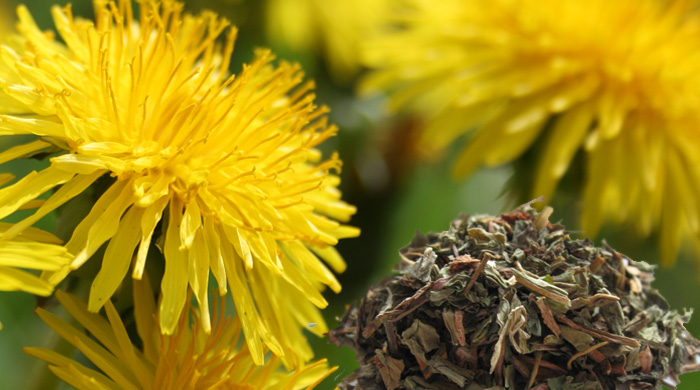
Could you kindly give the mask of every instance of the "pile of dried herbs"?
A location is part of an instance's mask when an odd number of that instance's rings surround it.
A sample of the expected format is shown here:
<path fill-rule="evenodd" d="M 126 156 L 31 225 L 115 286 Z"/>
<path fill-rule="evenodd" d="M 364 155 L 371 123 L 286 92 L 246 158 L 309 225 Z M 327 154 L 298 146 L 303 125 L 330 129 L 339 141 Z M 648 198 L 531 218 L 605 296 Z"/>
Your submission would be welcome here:
<path fill-rule="evenodd" d="M 538 215 L 528 204 L 513 212 L 496 217 L 484 216 L 463 216 L 453 222 L 449 230 L 438 234 L 417 235 L 408 247 L 402 249 L 398 274 L 385 278 L 380 285 L 371 288 L 358 307 L 353 307 L 345 313 L 338 328 L 329 334 L 333 343 L 354 347 L 362 367 L 340 384 L 340 389 L 470 389 L 592 390 L 597 389 L 661 389 L 663 384 L 674 389 L 680 373 L 700 368 L 696 363 L 700 344 L 683 326 L 691 314 L 672 311 L 662 296 L 649 285 L 653 279 L 651 266 L 627 258 L 604 243 L 603 248 L 594 246 L 590 240 L 572 240 L 562 226 L 548 222 L 551 208 Z"/>

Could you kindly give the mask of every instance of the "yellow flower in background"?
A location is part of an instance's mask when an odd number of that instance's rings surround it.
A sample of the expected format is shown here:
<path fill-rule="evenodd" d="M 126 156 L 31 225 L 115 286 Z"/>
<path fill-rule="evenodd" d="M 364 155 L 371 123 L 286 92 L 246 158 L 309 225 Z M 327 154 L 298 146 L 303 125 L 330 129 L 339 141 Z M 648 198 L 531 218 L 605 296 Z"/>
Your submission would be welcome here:
<path fill-rule="evenodd" d="M 550 197 L 577 152 L 583 148 L 587 164 L 582 216 L 585 232 L 594 236 L 604 220 L 631 221 L 645 236 L 653 229 L 660 231 L 663 261 L 673 263 L 682 238 L 700 231 L 700 109 L 700 23 L 696 1 L 620 0 L 498 0 L 487 2 L 471 0 L 408 0 L 396 17 L 403 27 L 368 43 L 365 54 L 366 64 L 375 69 L 363 83 L 364 92 L 380 89 L 389 91 L 394 109 L 408 109 L 426 116 L 428 122 L 423 135 L 423 144 L 440 150 L 468 131 L 474 132 L 455 164 L 455 175 L 464 177 L 479 166 L 494 166 L 514 160 L 530 147 L 541 134 L 544 142 L 536 171 L 533 195 Z"/>
<path fill-rule="evenodd" d="M 134 283 L 134 313 L 136 328 L 140 342 L 134 345 L 120 316 L 110 301 L 105 303 L 106 317 L 89 312 L 85 303 L 69 293 L 57 291 L 56 296 L 65 308 L 93 337 L 69 324 L 46 310 L 38 309 L 37 313 L 54 331 L 80 351 L 94 366 L 89 367 L 54 351 L 31 347 L 23 349 L 29 354 L 48 362 L 50 370 L 63 381 L 80 390 L 108 389 L 157 390 L 183 390 L 228 389 L 233 390 L 312 389 L 338 367 L 329 369 L 325 359 L 306 365 L 300 365 L 293 373 L 280 370 L 281 362 L 273 354 L 262 367 L 255 364 L 245 343 L 239 343 L 241 324 L 237 318 L 225 316 L 223 303 L 214 309 L 214 324 L 210 333 L 201 327 L 200 313 L 190 307 L 183 312 L 172 335 L 163 335 L 153 315 L 156 305 L 147 278 Z"/>
<path fill-rule="evenodd" d="M 284 45 L 297 52 L 314 52 L 321 53 L 327 62 L 332 76 L 340 82 L 346 82 L 359 71 L 360 63 L 359 47 L 362 41 L 376 32 L 383 25 L 379 22 L 386 16 L 389 9 L 389 0 L 268 0 L 266 4 L 266 30 L 271 41 Z"/>
<path fill-rule="evenodd" d="M 161 285 L 160 328 L 166 334 L 172 334 L 184 309 L 190 287 L 199 303 L 203 330 L 209 331 L 208 284 L 210 273 L 215 277 L 222 295 L 230 288 L 254 362 L 263 364 L 263 342 L 289 366 L 299 357 L 306 361 L 313 355 L 301 330 L 310 322 L 320 322 L 313 331 L 320 335 L 327 330 L 318 310 L 328 304 L 319 291 L 326 285 L 336 292 L 342 287 L 319 257 L 340 273 L 346 265 L 333 246 L 340 238 L 356 236 L 359 231 L 336 221 L 347 221 L 356 209 L 340 200 L 338 177 L 328 171 L 339 170 L 341 163 L 336 154 L 324 161 L 315 146 L 336 133 L 337 127 L 327 124 L 326 108 L 314 106 L 313 83 L 302 83 L 303 75 L 297 65 L 282 62 L 276 67 L 268 50 L 257 50 L 254 60 L 233 77 L 226 72 L 237 31 L 211 12 L 195 16 L 183 13 L 181 2 L 148 0 L 140 2 L 139 20 L 134 20 L 131 1 L 95 2 L 96 22 L 74 18 L 69 7 L 51 9 L 56 27 L 65 45 L 39 30 L 26 8 L 19 7 L 19 30 L 26 42 L 20 52 L 6 46 L 0 51 L 0 86 L 14 104 L 1 110 L 22 115 L 0 115 L 0 135 L 33 134 L 40 138 L 0 154 L 0 159 L 60 147 L 64 152 L 50 159 L 50 166 L 0 190 L 0 218 L 7 216 L 47 191 L 56 190 L 36 212 L 1 235 L 6 241 L 79 194 L 102 176 L 111 176 L 114 182 L 99 198 L 86 217 L 80 222 L 66 246 L 75 257 L 69 267 L 44 275 L 53 284 L 84 263 L 107 241 L 102 267 L 92 285 L 88 309 L 97 313 L 118 287 L 132 266 L 134 279 L 141 279 L 150 244 L 156 241 L 165 255 L 165 271 Z M 154 237 L 162 220 L 162 238 Z"/>
<path fill-rule="evenodd" d="M 31 270 L 56 271 L 68 265 L 73 258 L 61 244 L 61 240 L 49 233 L 35 228 L 29 228 L 11 240 L 0 240 L 0 291 L 22 291 L 41 296 L 50 296 L 53 292 L 55 285 L 34 274 Z M 14 225 L 0 222 L 0 234 L 5 232 Z"/>

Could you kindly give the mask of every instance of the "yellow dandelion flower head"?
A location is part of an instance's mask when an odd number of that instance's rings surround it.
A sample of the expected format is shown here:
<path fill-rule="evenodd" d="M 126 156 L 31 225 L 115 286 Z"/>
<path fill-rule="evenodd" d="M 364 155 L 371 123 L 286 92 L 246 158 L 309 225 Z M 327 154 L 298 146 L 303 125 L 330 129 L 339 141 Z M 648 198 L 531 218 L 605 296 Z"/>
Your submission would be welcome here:
<path fill-rule="evenodd" d="M 362 41 L 378 31 L 382 25 L 381 21 L 390 9 L 388 0 L 268 0 L 266 4 L 266 28 L 268 35 L 273 42 L 284 45 L 297 52 L 315 52 L 323 54 L 333 77 L 340 82 L 346 82 L 359 71 L 359 48 Z"/>
<path fill-rule="evenodd" d="M 223 301 L 214 307 L 214 324 L 210 332 L 205 331 L 197 317 L 201 314 L 189 306 L 182 314 L 172 335 L 163 335 L 153 314 L 156 306 L 148 280 L 134 282 L 134 314 L 136 330 L 140 340 L 137 347 L 131 340 L 126 326 L 111 301 L 105 303 L 106 317 L 89 311 L 86 304 L 73 295 L 58 290 L 56 294 L 57 298 L 72 316 L 92 337 L 44 309 L 38 309 L 37 313 L 50 327 L 82 353 L 94 366 L 90 368 L 52 350 L 30 347 L 23 349 L 29 354 L 48 362 L 50 370 L 63 381 L 80 390 L 108 389 L 173 390 L 225 389 L 232 390 L 312 389 L 338 367 L 329 369 L 325 359 L 307 365 L 301 364 L 291 373 L 280 369 L 281 363 L 278 357 L 272 354 L 262 367 L 255 364 L 245 343 L 240 343 L 241 323 L 237 318 L 225 315 Z"/>
<path fill-rule="evenodd" d="M 425 116 L 429 122 L 424 131 L 423 144 L 441 149 L 473 128 L 475 132 L 455 163 L 455 174 L 464 177 L 480 165 L 494 166 L 515 160 L 541 136 L 544 141 L 532 196 L 551 195 L 579 149 L 586 151 L 587 167 L 584 195 L 583 227 L 590 234 L 595 234 L 604 218 L 633 219 L 644 235 L 660 223 L 664 259 L 674 259 L 680 238 L 690 232 L 698 232 L 700 211 L 697 162 L 699 142 L 700 58 L 695 54 L 700 44 L 700 21 L 695 0 L 612 0 L 498 0 L 490 2 L 451 0 L 436 3 L 425 0 L 407 0 L 397 18 L 401 27 L 367 44 L 365 62 L 376 70 L 364 81 L 364 90 L 383 89 L 390 91 L 393 108 L 408 108 Z"/>
<path fill-rule="evenodd" d="M 215 278 L 223 295 L 230 286 L 254 360 L 263 363 L 262 342 L 277 354 L 300 353 L 305 360 L 311 353 L 298 325 L 319 320 L 319 334 L 327 330 L 316 308 L 327 304 L 319 291 L 324 283 L 337 292 L 341 286 L 319 257 L 340 273 L 346 265 L 333 247 L 338 239 L 358 235 L 358 231 L 337 221 L 347 221 L 356 209 L 340 200 L 339 178 L 330 172 L 341 167 L 336 155 L 323 161 L 316 146 L 337 132 L 327 121 L 325 108 L 315 106 L 311 82 L 304 83 L 299 66 L 284 62 L 273 66 L 270 51 L 258 50 L 253 61 L 234 76 L 227 72 L 237 30 L 209 11 L 196 16 L 184 13 L 181 2 L 142 0 L 138 20 L 134 19 L 131 1 L 95 1 L 95 22 L 73 17 L 70 7 L 51 9 L 56 27 L 65 45 L 39 30 L 26 8 L 18 7 L 19 30 L 25 41 L 20 51 L 6 46 L 0 49 L 0 86 L 8 103 L 0 108 L 0 135 L 33 134 L 39 139 L 0 154 L 0 160 L 58 148 L 62 151 L 50 160 L 50 166 L 0 190 L 0 219 L 49 190 L 57 189 L 35 213 L 2 234 L 7 240 L 79 194 L 105 174 L 115 179 L 77 226 L 65 247 L 76 257 L 68 268 L 46 275 L 49 281 L 57 282 L 86 261 L 108 241 L 100 271 L 93 283 L 88 308 L 95 313 L 111 297 L 133 264 L 133 278 L 141 279 L 148 251 L 159 221 L 163 223 L 162 249 L 165 259 L 160 317 L 162 332 L 172 334 L 185 305 L 188 287 L 192 289 L 203 310 L 201 316 L 203 325 L 208 331 L 207 291 L 210 272 Z M 278 290 L 285 299 L 271 300 L 272 290 Z"/>

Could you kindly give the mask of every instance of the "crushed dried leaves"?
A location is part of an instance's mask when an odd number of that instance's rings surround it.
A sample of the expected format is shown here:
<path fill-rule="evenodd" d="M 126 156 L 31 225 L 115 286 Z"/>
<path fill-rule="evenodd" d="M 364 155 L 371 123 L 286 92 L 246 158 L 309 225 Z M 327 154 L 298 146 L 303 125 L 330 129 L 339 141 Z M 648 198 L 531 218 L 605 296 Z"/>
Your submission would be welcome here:
<path fill-rule="evenodd" d="M 548 222 L 551 209 L 538 213 L 527 204 L 513 212 L 499 216 L 462 216 L 452 223 L 448 231 L 423 235 L 419 233 L 408 246 L 400 251 L 402 259 L 396 268 L 399 273 L 386 278 L 377 286 L 372 287 L 358 307 L 351 307 L 344 315 L 338 328 L 329 334 L 331 342 L 354 347 L 362 367 L 340 384 L 341 389 L 364 390 L 388 389 L 437 390 L 465 389 L 472 390 L 530 389 L 537 390 L 635 390 L 660 389 L 664 385 L 675 388 L 680 373 L 699 369 L 697 362 L 700 344 L 682 325 L 690 319 L 690 312 L 679 313 L 670 309 L 663 297 L 651 287 L 653 267 L 643 262 L 633 261 L 608 246 L 596 247 L 591 241 L 572 239 L 562 225 Z"/>

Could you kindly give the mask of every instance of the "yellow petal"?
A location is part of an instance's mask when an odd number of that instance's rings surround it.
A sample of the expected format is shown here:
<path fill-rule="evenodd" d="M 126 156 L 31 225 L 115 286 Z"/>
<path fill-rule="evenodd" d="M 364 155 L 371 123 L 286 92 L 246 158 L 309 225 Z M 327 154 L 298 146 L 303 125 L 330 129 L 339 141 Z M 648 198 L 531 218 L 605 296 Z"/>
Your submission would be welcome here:
<path fill-rule="evenodd" d="M 141 238 L 134 265 L 132 276 L 135 279 L 140 280 L 143 274 L 147 256 L 155 227 L 161 219 L 164 208 L 169 203 L 169 198 L 165 197 L 161 197 L 153 203 L 146 207 L 142 217 L 140 229 L 141 233 Z"/>
<path fill-rule="evenodd" d="M 127 190 L 116 194 L 106 191 L 95 204 L 87 217 L 76 227 L 75 231 L 88 229 L 87 236 L 82 246 L 79 246 L 82 236 L 76 237 L 76 232 L 66 246 L 72 253 L 77 253 L 71 267 L 76 270 L 96 252 L 98 248 L 118 232 L 120 225 L 120 219 L 127 208 L 133 204 L 133 196 L 131 192 Z"/>
<path fill-rule="evenodd" d="M 262 365 L 264 361 L 264 352 L 261 341 L 265 343 L 270 349 L 274 353 L 279 356 L 283 356 L 284 352 L 281 346 L 277 340 L 270 332 L 268 328 L 261 320 L 248 287 L 244 281 L 245 271 L 242 260 L 234 250 L 232 246 L 223 242 L 221 246 L 224 257 L 224 262 L 229 283 L 230 289 L 236 293 L 231 294 L 236 307 L 236 311 L 241 322 L 247 345 L 250 350 L 251 356 L 256 365 Z"/>
<path fill-rule="evenodd" d="M 220 238 L 216 229 L 214 220 L 211 218 L 204 218 L 203 233 L 206 243 L 206 245 L 209 249 L 211 256 L 210 264 L 212 273 L 216 279 L 220 295 L 226 294 L 227 290 L 227 283 L 226 274 L 223 257 L 220 246 Z"/>
<path fill-rule="evenodd" d="M 197 231 L 201 229 L 202 224 L 199 206 L 197 201 L 193 200 L 186 205 L 184 214 L 182 218 L 182 223 L 180 227 L 180 239 L 182 243 L 180 250 L 190 249 L 195 238 Z"/>
<path fill-rule="evenodd" d="M 10 239 L 14 237 L 25 229 L 32 225 L 51 212 L 87 189 L 94 181 L 105 173 L 105 171 L 96 171 L 91 174 L 85 175 L 79 175 L 62 186 L 42 204 L 36 212 L 32 215 L 19 222 L 2 234 L 3 239 Z"/>
<path fill-rule="evenodd" d="M 347 266 L 344 260 L 338 251 L 334 247 L 330 246 L 324 246 L 308 245 L 309 248 L 326 262 L 332 268 L 334 272 L 338 273 L 342 273 L 346 270 Z"/>
<path fill-rule="evenodd" d="M 61 138 L 63 135 L 63 126 L 59 123 L 42 119 L 27 117 L 20 118 L 12 116 L 0 115 L 0 135 L 9 135 L 32 134 L 39 136 L 54 137 Z M 33 101 L 34 97 L 29 97 L 22 99 L 21 97 L 26 95 L 25 91 L 20 87 L 10 87 L 7 92 L 16 99 L 24 103 Z"/>
<path fill-rule="evenodd" d="M 45 243 L 61 244 L 64 242 L 54 235 L 43 230 L 37 228 L 29 227 L 30 228 L 23 229 L 22 232 L 17 235 L 18 239 L 22 240 L 35 241 Z M 15 225 L 10 223 L 0 222 L 0 234 L 4 234 L 10 231 Z"/>
<path fill-rule="evenodd" d="M 312 279 L 328 285 L 335 293 L 339 293 L 341 290 L 341 286 L 335 277 L 320 261 L 316 256 L 311 253 L 309 249 L 300 243 L 292 241 L 293 242 L 282 242 L 280 243 L 282 247 L 292 261 L 300 266 L 308 275 Z"/>
<path fill-rule="evenodd" d="M 53 314 L 38 308 L 37 313 L 42 320 L 48 324 L 51 328 L 77 348 L 108 376 L 125 389 L 130 389 L 139 390 L 132 384 L 134 383 L 125 376 L 129 374 L 125 365 L 108 352 L 104 348 L 84 334 L 66 323 Z M 103 332 L 109 332 L 109 326 L 101 317 L 100 319 L 104 324 L 99 328 Z M 100 342 L 112 340 L 110 338 L 102 339 L 98 338 Z M 116 343 L 113 349 L 109 350 L 116 351 Z"/>
<path fill-rule="evenodd" d="M 34 347 L 24 347 L 23 351 L 29 355 L 48 362 L 53 365 L 49 367 L 57 376 L 67 383 L 81 390 L 103 389 L 114 390 L 122 390 L 119 386 L 101 373 L 87 368 L 71 359 L 53 351 Z M 69 372 L 61 367 L 70 367 L 73 372 Z"/>
<path fill-rule="evenodd" d="M 253 259 L 251 251 L 247 242 L 245 238 L 241 235 L 241 231 L 237 228 L 224 225 L 223 226 L 224 231 L 229 242 L 233 245 L 237 252 L 239 257 L 243 259 L 246 269 L 251 269 L 253 266 Z"/>
<path fill-rule="evenodd" d="M 180 237 L 180 228 L 182 221 L 182 204 L 176 197 L 170 202 L 169 215 L 169 222 L 166 232 L 164 248 L 165 262 L 165 271 L 161 282 L 162 300 L 160 307 L 159 315 L 161 331 L 167 335 L 173 334 L 181 313 L 185 305 L 187 297 L 188 275 L 187 253 L 179 250 L 181 244 Z"/>
<path fill-rule="evenodd" d="M 283 278 L 287 281 L 301 292 L 302 292 L 304 296 L 318 307 L 321 308 L 325 308 L 328 304 L 316 287 L 310 282 L 308 277 L 307 277 L 285 256 L 278 257 L 279 258 L 284 268 Z"/>
<path fill-rule="evenodd" d="M 85 303 L 72 294 L 57 289 L 55 296 L 77 322 L 79 323 L 97 339 L 105 348 L 113 353 L 118 353 L 119 349 L 118 344 L 113 340 L 109 324 L 103 317 L 96 313 L 92 313 L 88 311 Z M 70 325 L 65 323 L 56 316 L 55 324 L 65 328 L 70 333 L 65 333 L 70 336 L 73 331 L 84 335 L 84 332 L 79 332 Z M 48 322 L 44 319 L 47 324 L 56 330 L 54 326 L 54 320 Z M 47 312 L 45 315 L 52 319 L 53 314 Z M 70 340 L 75 339 L 71 337 L 65 339 Z"/>
<path fill-rule="evenodd" d="M 253 296 L 256 297 L 255 304 L 261 316 L 272 333 L 278 335 L 280 344 L 285 348 L 285 355 L 280 358 L 287 369 L 291 369 L 296 365 L 298 360 L 304 361 L 313 357 L 313 353 L 303 333 L 299 331 L 301 327 L 306 327 L 309 322 L 315 322 L 316 316 L 307 317 L 303 325 L 295 318 L 296 314 L 283 309 L 291 304 L 297 307 L 300 302 L 302 306 L 310 306 L 318 313 L 318 309 L 308 302 L 304 296 L 288 283 L 280 279 L 268 280 L 264 268 L 258 267 L 246 272 Z"/>
<path fill-rule="evenodd" d="M 21 158 L 25 158 L 51 146 L 49 143 L 40 140 L 36 140 L 29 143 L 16 146 L 10 148 L 0 153 L 0 164 L 16 159 Z"/>
<path fill-rule="evenodd" d="M 495 120 L 487 124 L 476 133 L 474 137 L 461 152 L 456 161 L 453 172 L 455 176 L 460 177 L 466 176 L 475 170 L 479 165 L 496 166 L 519 156 L 530 144 L 538 134 L 546 118 L 543 111 L 545 107 L 537 107 L 542 103 L 529 101 L 525 104 L 510 107 Z"/>
<path fill-rule="evenodd" d="M 133 287 L 134 315 L 138 335 L 142 342 L 144 355 L 150 362 L 154 362 L 158 360 L 158 349 L 159 333 L 157 321 L 152 314 L 156 313 L 156 304 L 149 278 L 147 276 L 139 280 L 134 280 Z"/>
<path fill-rule="evenodd" d="M 38 173 L 32 172 L 17 182 L 7 187 L 0 190 L 0 218 L 4 218 L 18 209 L 27 202 L 35 199 L 42 194 L 58 185 L 62 184 L 70 180 L 75 175 L 70 173 L 65 172 L 49 167 Z"/>
<path fill-rule="evenodd" d="M 118 356 L 127 364 L 130 370 L 136 377 L 140 385 L 140 389 L 148 388 L 153 383 L 154 377 L 152 371 L 153 367 L 148 367 L 149 363 L 143 359 L 141 359 L 141 355 L 137 353 L 131 341 L 119 314 L 116 310 L 111 302 L 107 301 L 105 309 L 114 337 L 119 345 L 122 353 Z"/>
<path fill-rule="evenodd" d="M 85 175 L 90 174 L 96 171 L 109 170 L 113 172 L 120 173 L 126 169 L 126 163 L 120 159 L 107 156 L 91 156 L 76 154 L 65 154 L 51 159 L 52 166 L 66 172 Z"/>
<path fill-rule="evenodd" d="M 82 370 L 78 366 L 82 367 L 81 365 L 71 364 L 65 367 L 49 366 L 49 369 L 59 378 L 70 385 L 80 390 L 123 390 L 124 388 L 113 382 L 104 382 L 98 377 L 98 373 L 92 370 L 88 373 L 84 373 L 86 369 Z"/>
<path fill-rule="evenodd" d="M 197 300 L 200 311 L 201 326 L 205 333 L 211 333 L 211 320 L 209 310 L 208 294 L 210 262 L 210 252 L 203 236 L 202 229 L 199 229 L 195 236 L 192 246 L 188 252 L 188 263 L 189 267 L 188 271 L 189 281 L 191 287 Z"/>
<path fill-rule="evenodd" d="M 102 262 L 102 267 L 95 277 L 91 286 L 89 297 L 88 310 L 92 312 L 98 312 L 102 307 L 111 297 L 122 282 L 127 273 L 133 257 L 134 250 L 139 240 L 140 236 L 139 227 L 144 210 L 144 208 L 132 207 L 119 223 L 119 229 L 107 246 Z"/>
<path fill-rule="evenodd" d="M 12 174 L 8 173 L 0 173 L 0 186 L 4 185 L 12 181 L 16 177 Z"/>
<path fill-rule="evenodd" d="M 54 287 L 54 285 L 40 278 L 26 272 L 13 268 L 2 266 L 0 266 L 0 291 L 24 291 L 33 294 L 43 296 L 48 296 L 52 294 Z"/>
<path fill-rule="evenodd" d="M 5 266 L 42 270 L 56 270 L 69 263 L 72 257 L 63 246 L 58 245 L 27 241 L 0 241 L 0 265 Z"/>
<path fill-rule="evenodd" d="M 460 136 L 467 133 L 474 127 L 482 124 L 489 119 L 492 119 L 494 115 L 501 110 L 503 104 L 495 103 L 491 101 L 472 105 L 466 108 L 460 107 L 456 108 L 452 107 L 447 108 L 432 120 L 427 123 L 421 135 L 421 143 L 439 150 L 446 148 L 446 147 Z"/>
<path fill-rule="evenodd" d="M 575 153 L 579 150 L 592 121 L 592 112 L 590 106 L 582 105 L 566 112 L 558 119 L 552 130 L 541 158 L 539 171 L 535 178 L 535 185 L 531 197 L 543 196 L 550 199 L 556 185 L 568 168 L 569 164 Z"/>
<path fill-rule="evenodd" d="M 605 197 L 610 181 L 611 166 L 615 163 L 614 159 L 611 160 L 613 145 L 611 141 L 604 141 L 599 144 L 595 150 L 589 153 L 588 158 L 588 171 L 596 173 L 589 177 L 584 188 L 583 209 L 581 220 L 581 226 L 583 231 L 590 237 L 594 237 L 598 232 L 603 221 L 605 212 L 610 207 L 605 202 L 610 201 Z"/>

